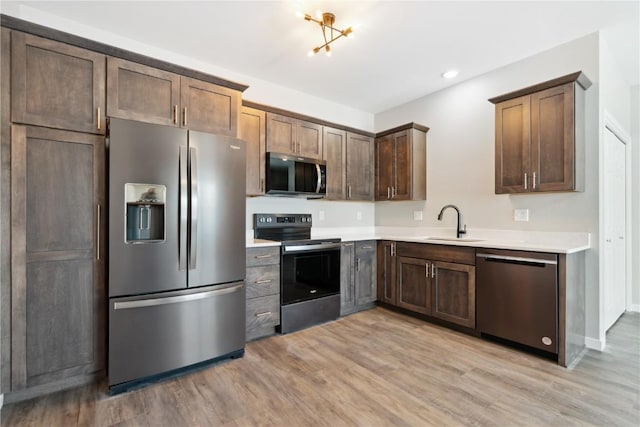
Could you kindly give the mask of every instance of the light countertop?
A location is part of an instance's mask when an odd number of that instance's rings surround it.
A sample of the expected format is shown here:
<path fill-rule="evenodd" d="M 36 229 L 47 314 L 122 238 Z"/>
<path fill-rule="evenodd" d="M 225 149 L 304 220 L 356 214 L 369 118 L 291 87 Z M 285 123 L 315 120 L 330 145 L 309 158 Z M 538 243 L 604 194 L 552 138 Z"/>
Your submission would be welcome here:
<path fill-rule="evenodd" d="M 563 253 L 567 254 L 584 251 L 591 248 L 590 233 L 572 232 L 549 232 L 506 230 L 475 229 L 468 231 L 468 235 L 460 239 L 455 239 L 455 230 L 443 228 L 393 227 L 366 227 L 332 228 L 312 227 L 312 238 L 340 238 L 344 241 L 386 240 L 485 248 L 532 251 L 537 252 Z M 279 246 L 280 242 L 257 239 L 253 239 L 253 230 L 247 230 L 247 247 Z M 452 240 L 437 240 L 437 238 L 444 238 Z"/>

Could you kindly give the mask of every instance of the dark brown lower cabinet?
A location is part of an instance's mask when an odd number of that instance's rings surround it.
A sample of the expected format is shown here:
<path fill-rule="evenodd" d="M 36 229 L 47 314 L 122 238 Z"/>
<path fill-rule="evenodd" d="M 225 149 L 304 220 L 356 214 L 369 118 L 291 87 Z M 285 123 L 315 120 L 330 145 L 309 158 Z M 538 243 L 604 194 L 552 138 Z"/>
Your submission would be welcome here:
<path fill-rule="evenodd" d="M 377 241 L 377 297 L 378 301 L 392 305 L 396 305 L 396 258 L 395 253 L 396 243 L 391 241 Z"/>
<path fill-rule="evenodd" d="M 261 247 L 247 248 L 246 253 L 246 342 L 271 335 L 276 332 L 276 328 L 280 323 L 280 247 Z"/>
<path fill-rule="evenodd" d="M 378 301 L 430 316 L 455 324 L 475 329 L 475 250 L 470 248 L 416 243 L 380 241 L 378 245 Z"/>
<path fill-rule="evenodd" d="M 376 299 L 376 241 L 357 241 L 356 246 L 355 284 L 355 305 L 360 306 L 374 302 Z"/>
<path fill-rule="evenodd" d="M 376 241 L 359 241 L 357 242 L 343 242 L 341 250 L 341 315 L 349 314 L 366 308 L 376 300 Z"/>
<path fill-rule="evenodd" d="M 397 257 L 397 306 L 416 312 L 424 314 L 431 314 L 431 283 L 429 279 L 430 269 L 430 264 L 427 260 L 407 257 Z"/>
<path fill-rule="evenodd" d="M 11 392 L 27 389 L 52 391 L 59 388 L 88 381 L 105 366 L 105 310 L 104 267 L 105 241 L 104 136 L 35 127 L 13 125 L 11 129 L 11 224 L 12 228 L 11 251 Z"/>
<path fill-rule="evenodd" d="M 453 263 L 449 263 L 436 261 L 433 262 L 434 274 L 432 279 L 432 316 L 439 318 L 446 321 L 471 328 L 475 328 L 475 266 Z"/>

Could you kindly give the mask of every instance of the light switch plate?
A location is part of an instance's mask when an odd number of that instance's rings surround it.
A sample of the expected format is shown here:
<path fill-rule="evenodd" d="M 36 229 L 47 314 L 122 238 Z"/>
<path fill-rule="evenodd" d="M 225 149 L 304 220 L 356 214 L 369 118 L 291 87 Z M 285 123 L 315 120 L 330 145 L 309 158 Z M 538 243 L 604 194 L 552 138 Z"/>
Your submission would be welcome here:
<path fill-rule="evenodd" d="M 361 211 L 357 211 L 357 215 L 356 216 L 357 220 L 362 220 L 362 213 Z"/>
<path fill-rule="evenodd" d="M 325 219 L 325 212 L 321 210 L 320 212 L 319 210 L 319 219 L 320 221 L 324 221 Z"/>
<path fill-rule="evenodd" d="M 514 221 L 529 221 L 529 210 L 527 209 L 514 209 Z"/>
<path fill-rule="evenodd" d="M 417 221 L 419 221 L 423 220 L 423 212 L 421 211 L 414 211 L 413 214 L 413 219 Z"/>

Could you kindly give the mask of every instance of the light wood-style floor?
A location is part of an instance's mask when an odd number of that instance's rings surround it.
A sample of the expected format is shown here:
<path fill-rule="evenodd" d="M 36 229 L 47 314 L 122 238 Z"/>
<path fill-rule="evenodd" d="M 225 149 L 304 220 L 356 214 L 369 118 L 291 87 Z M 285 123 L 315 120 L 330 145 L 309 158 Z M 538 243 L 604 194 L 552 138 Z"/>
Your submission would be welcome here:
<path fill-rule="evenodd" d="M 640 313 L 625 314 L 608 334 L 606 352 L 588 351 L 573 371 L 562 368 L 547 360 L 480 339 L 451 331 L 379 307 L 292 334 L 272 337 L 248 344 L 244 358 L 219 364 L 202 371 L 113 397 L 107 396 L 105 384 L 84 387 L 21 403 L 6 405 L 2 411 L 2 426 L 26 425 L 49 426 L 97 425 L 202 426 L 446 426 L 451 425 L 522 426 L 637 426 L 640 422 Z"/>

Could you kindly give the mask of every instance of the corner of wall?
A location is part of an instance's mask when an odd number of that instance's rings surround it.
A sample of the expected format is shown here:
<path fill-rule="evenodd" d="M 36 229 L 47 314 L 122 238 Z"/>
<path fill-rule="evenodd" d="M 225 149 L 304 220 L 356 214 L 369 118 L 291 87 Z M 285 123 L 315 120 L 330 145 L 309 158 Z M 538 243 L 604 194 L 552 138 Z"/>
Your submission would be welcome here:
<path fill-rule="evenodd" d="M 602 352 L 605 348 L 606 344 L 606 339 L 601 340 L 587 337 L 586 339 L 585 337 L 585 344 L 588 349 L 592 349 L 595 350 Z"/>

